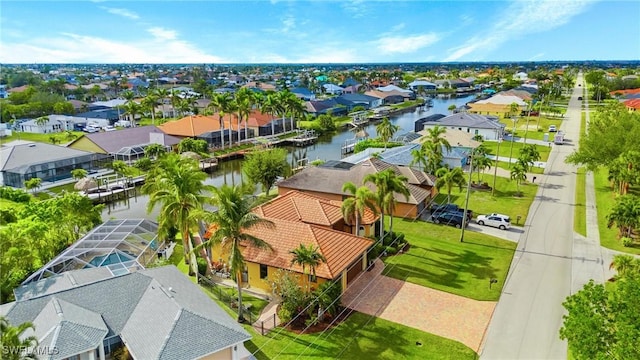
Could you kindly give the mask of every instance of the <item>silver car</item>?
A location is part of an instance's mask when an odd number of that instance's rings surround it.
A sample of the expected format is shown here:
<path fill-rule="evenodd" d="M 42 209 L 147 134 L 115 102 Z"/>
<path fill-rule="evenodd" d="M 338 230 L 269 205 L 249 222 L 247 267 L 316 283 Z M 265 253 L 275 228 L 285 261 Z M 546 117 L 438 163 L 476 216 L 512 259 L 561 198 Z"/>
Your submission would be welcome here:
<path fill-rule="evenodd" d="M 508 217 L 501 216 L 492 214 L 493 215 L 479 215 L 476 220 L 477 223 L 482 226 L 489 226 L 496 227 L 502 230 L 510 229 L 511 225 Z"/>

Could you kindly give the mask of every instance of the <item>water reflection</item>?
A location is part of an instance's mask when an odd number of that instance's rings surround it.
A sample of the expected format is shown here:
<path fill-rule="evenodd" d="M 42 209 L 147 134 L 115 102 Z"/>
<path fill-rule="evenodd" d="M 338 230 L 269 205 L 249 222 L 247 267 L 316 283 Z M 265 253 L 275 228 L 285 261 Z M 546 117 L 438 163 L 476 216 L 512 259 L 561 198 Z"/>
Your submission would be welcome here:
<path fill-rule="evenodd" d="M 323 135 L 319 138 L 317 143 L 307 147 L 285 147 L 288 151 L 288 162 L 292 168 L 298 167 L 305 161 L 312 161 L 317 159 L 328 160 L 341 159 L 341 146 L 346 140 L 351 139 L 355 136 L 355 132 L 350 130 L 344 130 L 334 134 Z M 398 133 L 413 132 L 415 120 L 434 114 L 449 114 L 448 107 L 453 104 L 457 107 L 465 104 L 473 99 L 475 95 L 462 96 L 464 97 L 438 98 L 433 99 L 433 107 L 426 109 L 420 109 L 410 110 L 401 114 L 390 117 L 391 122 L 400 127 Z M 158 209 L 149 214 L 145 213 L 148 200 L 148 196 L 141 194 L 138 188 L 136 196 L 130 199 L 107 204 L 103 212 L 103 220 L 110 218 L 144 218 L 155 220 L 158 214 Z M 233 160 L 224 162 L 220 162 L 218 168 L 209 175 L 205 181 L 207 185 L 220 186 L 224 184 L 233 185 L 242 183 L 244 176 L 241 170 L 242 166 L 242 160 Z M 363 128 L 372 138 L 376 136 L 375 124 L 370 123 Z M 262 192 L 261 186 L 257 186 L 255 193 L 257 194 Z"/>

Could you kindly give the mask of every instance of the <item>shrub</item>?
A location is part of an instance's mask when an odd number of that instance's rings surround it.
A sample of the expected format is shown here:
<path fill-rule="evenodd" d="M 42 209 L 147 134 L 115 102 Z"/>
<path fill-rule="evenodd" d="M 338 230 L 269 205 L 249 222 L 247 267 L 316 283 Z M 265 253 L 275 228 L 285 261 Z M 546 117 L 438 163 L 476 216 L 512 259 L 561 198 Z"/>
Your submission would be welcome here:
<path fill-rule="evenodd" d="M 385 249 L 385 253 L 386 251 L 387 255 L 395 255 L 397 252 L 397 248 L 392 246 L 386 246 Z"/>
<path fill-rule="evenodd" d="M 282 323 L 287 323 L 292 319 L 292 315 L 291 311 L 287 308 L 283 306 L 279 306 L 281 307 L 278 310 L 278 316 L 280 319 Z"/>
<path fill-rule="evenodd" d="M 380 255 L 384 250 L 384 246 L 378 242 L 376 242 L 369 252 L 368 258 L 370 259 L 374 259 L 380 256 Z"/>
<path fill-rule="evenodd" d="M 145 158 L 141 158 L 135 162 L 134 166 L 139 169 L 143 171 L 148 171 L 152 166 L 152 162 L 150 158 L 144 157 Z"/>
<path fill-rule="evenodd" d="M 2 186 L 0 189 L 0 198 L 8 200 L 19 203 L 26 203 L 30 201 L 32 196 L 23 190 L 14 188 L 7 186 Z"/>
<path fill-rule="evenodd" d="M 207 267 L 207 263 L 205 259 L 200 257 L 198 257 L 197 260 L 198 273 L 201 275 L 205 275 L 206 273 Z"/>
<path fill-rule="evenodd" d="M 621 240 L 624 247 L 628 247 L 632 246 L 633 242 L 633 239 L 629 237 L 622 237 Z"/>

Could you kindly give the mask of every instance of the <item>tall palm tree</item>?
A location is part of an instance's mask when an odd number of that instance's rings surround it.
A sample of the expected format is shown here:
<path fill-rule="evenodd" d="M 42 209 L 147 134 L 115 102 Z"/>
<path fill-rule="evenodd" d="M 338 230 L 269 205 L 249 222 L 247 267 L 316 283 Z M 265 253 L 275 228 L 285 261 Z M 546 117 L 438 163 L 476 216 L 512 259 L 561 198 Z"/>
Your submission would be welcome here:
<path fill-rule="evenodd" d="M 143 193 L 150 194 L 146 212 L 150 213 L 157 205 L 162 206 L 158 217 L 159 229 L 159 234 L 163 237 L 170 233 L 172 228 L 177 228 L 181 232 L 185 259 L 190 266 L 190 275 L 198 272 L 193 240 L 199 241 L 199 237 L 192 238 L 192 230 L 198 227 L 199 221 L 197 214 L 202 211 L 204 206 L 209 201 L 204 192 L 211 191 L 213 187 L 204 184 L 207 174 L 201 171 L 196 160 L 175 154 L 169 154 L 160 159 L 156 167 L 150 172 L 146 182 L 142 188 Z M 206 252 L 200 252 L 207 261 L 207 271 L 210 272 L 210 262 L 207 258 Z"/>
<path fill-rule="evenodd" d="M 521 163 L 515 163 L 511 169 L 510 174 L 510 179 L 516 181 L 516 190 L 517 194 L 520 194 L 519 185 L 524 181 L 526 181 L 526 174 L 527 170 L 523 164 Z"/>
<path fill-rule="evenodd" d="M 27 322 L 23 323 L 17 326 L 12 326 L 4 316 L 0 316 L 0 345 L 2 349 L 2 359 L 9 360 L 38 359 L 37 353 L 29 353 L 25 351 L 20 352 L 16 351 L 8 351 L 12 349 L 23 350 L 32 349 L 38 345 L 38 339 L 35 335 L 25 336 L 25 333 L 36 331 L 33 323 Z"/>
<path fill-rule="evenodd" d="M 164 100 L 168 98 L 170 94 L 170 92 L 165 88 L 159 88 L 161 87 L 154 89 L 154 93 L 157 97 L 161 104 L 165 104 Z M 164 120 L 165 116 L 166 112 L 165 113 L 164 108 L 163 106 L 162 116 Z"/>
<path fill-rule="evenodd" d="M 295 118 L 304 116 L 305 108 L 304 104 L 301 99 L 294 94 L 287 90 L 287 91 L 283 92 L 284 94 L 284 104 L 286 111 L 290 117 L 290 123 L 292 132 L 295 128 Z"/>
<path fill-rule="evenodd" d="M 130 102 L 125 103 L 123 107 L 126 115 L 128 115 L 130 119 L 132 128 L 133 127 L 135 127 L 135 119 L 137 114 L 141 113 L 141 106 L 137 103 L 133 101 L 128 101 Z"/>
<path fill-rule="evenodd" d="M 319 252 L 319 248 L 315 247 L 311 244 L 307 247 L 301 243 L 298 248 L 290 251 L 293 256 L 291 261 L 291 265 L 298 265 L 302 267 L 303 275 L 307 275 L 306 273 L 306 269 L 309 268 L 314 279 L 316 276 L 316 268 L 322 263 L 327 261 L 323 254 Z"/>
<path fill-rule="evenodd" d="M 429 142 L 437 146 L 432 149 L 438 154 L 442 155 L 442 147 L 444 147 L 449 153 L 452 148 L 450 144 L 447 139 L 441 136 L 446 133 L 446 128 L 437 125 L 432 128 L 427 129 L 427 137 L 422 143 Z"/>
<path fill-rule="evenodd" d="M 355 217 L 355 231 L 354 235 L 359 235 L 360 224 L 360 220 L 364 215 L 367 208 L 371 210 L 375 214 L 377 214 L 376 204 L 376 196 L 368 187 L 364 186 L 357 188 L 355 184 L 351 182 L 348 182 L 343 185 L 342 191 L 349 193 L 354 196 L 348 198 L 343 201 L 341 208 L 343 216 L 349 225 L 351 225 L 351 219 Z"/>
<path fill-rule="evenodd" d="M 278 101 L 277 97 L 275 93 L 267 94 L 261 104 L 261 108 L 262 112 L 269 114 L 275 117 L 280 113 L 280 105 Z M 271 121 L 272 135 L 275 135 L 275 119 Z"/>
<path fill-rule="evenodd" d="M 261 249 L 271 249 L 270 245 L 259 238 L 249 234 L 245 231 L 256 226 L 274 227 L 271 221 L 262 218 L 251 211 L 252 203 L 242 185 L 230 186 L 225 185 L 213 189 L 212 203 L 219 208 L 216 213 L 209 213 L 206 219 L 214 226 L 215 231 L 211 236 L 202 246 L 220 245 L 222 253 L 229 255 L 229 266 L 237 285 L 238 297 L 238 307 L 239 311 L 238 322 L 244 322 L 242 302 L 241 274 L 245 267 L 245 262 L 241 247 L 247 244 Z"/>
<path fill-rule="evenodd" d="M 640 199 L 638 196 L 626 194 L 618 197 L 613 207 L 607 216 L 607 225 L 609 228 L 615 225 L 619 228 L 619 232 L 622 236 L 631 237 L 634 230 L 640 228 Z"/>
<path fill-rule="evenodd" d="M 433 174 L 440 168 L 442 162 L 443 156 L 437 149 L 441 149 L 440 145 L 427 141 L 423 142 L 420 149 L 415 149 L 411 151 L 412 161 L 410 162 L 410 166 L 417 165 L 422 166 L 422 170 L 428 173 Z"/>
<path fill-rule="evenodd" d="M 451 192 L 454 186 L 458 187 L 459 191 L 462 191 L 462 187 L 466 184 L 466 181 L 462 169 L 458 167 L 453 169 L 449 169 L 448 167 L 444 167 L 437 170 L 435 174 L 437 178 L 435 185 L 436 189 L 439 190 L 443 187 L 446 187 L 448 195 L 447 198 L 447 202 L 450 203 L 451 201 Z"/>
<path fill-rule="evenodd" d="M 229 93 L 219 93 L 213 95 L 209 106 L 214 109 L 214 112 L 217 112 L 219 121 L 220 128 L 221 144 L 223 151 L 224 149 L 225 140 L 224 131 L 224 115 L 229 112 L 231 102 L 233 101 Z M 231 130 L 230 135 L 231 137 Z"/>
<path fill-rule="evenodd" d="M 478 182 L 481 182 L 480 175 L 481 170 L 484 173 L 485 170 L 491 168 L 492 162 L 489 158 L 487 158 L 488 151 L 485 146 L 482 144 L 475 148 L 472 152 L 472 161 L 474 166 L 477 171 L 478 178 Z"/>
<path fill-rule="evenodd" d="M 238 143 L 241 139 L 241 131 L 240 129 L 242 120 L 245 120 L 244 133 L 245 131 L 245 140 L 248 139 L 248 122 L 249 114 L 251 113 L 253 92 L 247 88 L 241 88 L 236 94 L 234 99 L 235 105 L 235 109 L 237 113 L 238 129 Z"/>
<path fill-rule="evenodd" d="M 384 215 L 386 211 L 390 217 L 390 232 L 392 232 L 393 220 L 393 211 L 395 208 L 396 201 L 395 196 L 396 193 L 404 196 L 408 200 L 410 193 L 407 186 L 408 178 L 397 174 L 390 168 L 374 174 L 369 174 L 364 177 L 363 183 L 371 183 L 376 186 L 376 201 L 380 214 L 380 224 L 381 234 L 384 234 Z"/>
<path fill-rule="evenodd" d="M 381 123 L 376 126 L 376 130 L 377 134 L 381 139 L 384 143 L 386 150 L 388 142 L 399 129 L 400 127 L 391 123 L 388 117 L 384 117 Z"/>
<path fill-rule="evenodd" d="M 155 125 L 155 109 L 157 105 L 158 99 L 158 98 L 154 93 L 150 93 L 143 99 L 141 105 L 145 108 L 151 112 L 152 122 L 153 125 Z"/>

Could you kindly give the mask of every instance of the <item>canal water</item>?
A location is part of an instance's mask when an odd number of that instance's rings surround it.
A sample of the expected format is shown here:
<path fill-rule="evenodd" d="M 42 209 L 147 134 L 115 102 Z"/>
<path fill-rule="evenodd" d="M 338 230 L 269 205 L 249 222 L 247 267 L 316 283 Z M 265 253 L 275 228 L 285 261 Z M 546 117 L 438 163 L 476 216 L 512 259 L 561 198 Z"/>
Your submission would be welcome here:
<path fill-rule="evenodd" d="M 293 167 L 297 167 L 299 160 L 306 159 L 310 162 L 317 159 L 326 160 L 341 160 L 341 148 L 345 141 L 354 138 L 355 132 L 351 130 L 345 130 L 334 134 L 322 136 L 318 139 L 317 143 L 307 147 L 284 147 L 289 151 L 288 162 Z M 452 104 L 457 107 L 465 104 L 475 98 L 475 94 L 461 97 L 439 98 L 433 99 L 433 106 L 429 108 L 411 110 L 390 117 L 391 122 L 400 127 L 397 134 L 413 131 L 415 120 L 434 114 L 450 114 L 448 109 Z M 103 213 L 103 220 L 111 218 L 144 218 L 155 220 L 158 214 L 158 208 L 148 214 L 146 210 L 148 196 L 139 193 L 139 188 L 137 195 L 129 199 L 106 204 Z M 243 179 L 243 174 L 241 170 L 242 160 L 219 162 L 218 168 L 210 174 L 205 183 L 209 185 L 218 186 L 225 184 L 232 185 L 242 183 Z M 370 123 L 363 129 L 372 137 L 376 136 L 375 124 Z M 261 187 L 257 186 L 256 193 L 262 192 Z M 272 187 L 271 191 L 276 191 Z"/>

